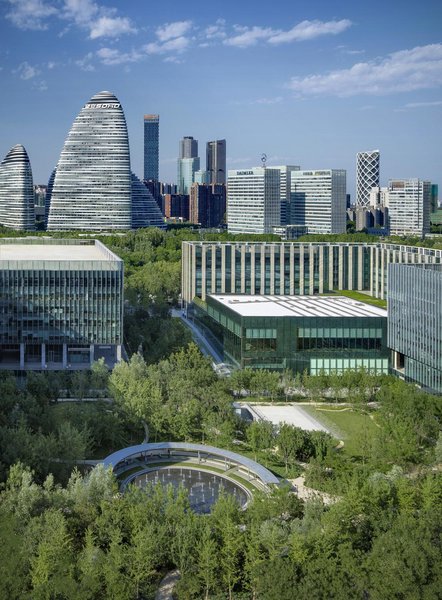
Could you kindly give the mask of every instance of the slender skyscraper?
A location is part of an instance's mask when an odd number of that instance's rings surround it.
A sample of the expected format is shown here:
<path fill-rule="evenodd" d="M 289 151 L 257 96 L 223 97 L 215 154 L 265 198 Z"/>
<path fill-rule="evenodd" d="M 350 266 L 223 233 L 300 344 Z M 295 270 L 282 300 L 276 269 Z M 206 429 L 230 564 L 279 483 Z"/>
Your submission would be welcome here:
<path fill-rule="evenodd" d="M 206 170 L 209 174 L 209 183 L 214 184 L 226 184 L 226 140 L 216 140 L 207 142 L 206 151 Z"/>
<path fill-rule="evenodd" d="M 148 115 L 144 115 L 144 180 L 159 180 L 159 115 L 152 114 Z"/>
<path fill-rule="evenodd" d="M 198 141 L 191 136 L 186 136 L 180 141 L 179 154 L 179 159 L 186 158 L 193 158 L 198 157 Z"/>
<path fill-rule="evenodd" d="M 0 166 L 0 224 L 17 230 L 35 230 L 35 225 L 34 194 L 32 173 L 29 159 L 25 148 L 21 145 L 15 145 L 8 153 Z"/>
<path fill-rule="evenodd" d="M 370 192 L 373 187 L 379 187 L 379 176 L 380 154 L 379 150 L 370 151 L 357 153 L 356 160 L 357 171 L 356 176 L 356 206 L 365 208 L 369 207 L 370 201 Z"/>
<path fill-rule="evenodd" d="M 195 172 L 200 170 L 200 160 L 198 156 L 198 141 L 191 136 L 186 136 L 180 141 L 179 150 L 179 155 L 177 167 L 177 185 L 179 194 L 190 194 L 190 188 L 195 179 Z"/>

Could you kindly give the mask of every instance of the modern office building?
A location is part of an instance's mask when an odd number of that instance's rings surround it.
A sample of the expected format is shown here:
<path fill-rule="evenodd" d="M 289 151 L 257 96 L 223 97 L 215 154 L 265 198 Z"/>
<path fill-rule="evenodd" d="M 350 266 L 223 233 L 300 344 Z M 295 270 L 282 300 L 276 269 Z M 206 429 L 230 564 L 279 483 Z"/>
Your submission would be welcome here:
<path fill-rule="evenodd" d="M 291 173 L 294 171 L 299 171 L 301 167 L 292 165 L 285 165 L 281 166 L 272 166 L 271 169 L 278 169 L 280 173 L 280 190 L 281 210 L 280 225 L 286 225 L 289 223 L 291 190 Z"/>
<path fill-rule="evenodd" d="M 430 232 L 430 219 L 431 199 L 432 191 L 430 182 L 417 179 L 410 179 L 406 180 L 389 180 L 388 189 L 389 230 L 391 235 L 408 236 L 418 236 L 423 237 Z"/>
<path fill-rule="evenodd" d="M 190 193 L 189 220 L 191 223 L 198 224 L 204 228 L 216 228 L 224 223 L 226 210 L 226 186 L 222 184 L 202 185 L 195 183 L 191 186 Z"/>
<path fill-rule="evenodd" d="M 131 229 L 132 220 L 131 176 L 128 134 L 123 110 L 118 99 L 109 92 L 101 92 L 94 96 L 84 106 L 75 120 L 63 148 L 56 170 L 51 196 L 48 223 L 48 230 L 65 231 L 75 229 L 98 231 L 103 230 L 122 230 Z"/>
<path fill-rule="evenodd" d="M 433 392 L 441 394 L 442 390 L 442 265 L 415 265 L 391 264 L 388 269 L 389 284 L 388 301 L 388 345 L 392 352 L 392 372 L 408 381 L 412 381 Z"/>
<path fill-rule="evenodd" d="M 377 298 L 386 299 L 388 294 L 388 265 L 392 263 L 407 264 L 442 264 L 442 250 L 388 243 L 318 243 L 296 242 L 205 242 L 189 241 L 182 244 L 182 295 L 185 306 L 190 305 L 195 298 L 204 301 L 211 294 L 306 295 L 320 294 L 345 290 L 363 291 Z"/>
<path fill-rule="evenodd" d="M 88 368 L 93 361 L 103 356 L 110 367 L 120 360 L 123 334 L 123 261 L 96 240 L 74 240 L 31 238 L 0 239 L 0 369 L 21 370 L 32 369 L 39 370 Z"/>
<path fill-rule="evenodd" d="M 194 173 L 194 183 L 202 184 L 206 184 L 208 185 L 211 183 L 210 180 L 211 179 L 210 174 L 208 171 L 202 170 L 200 169 Z"/>
<path fill-rule="evenodd" d="M 206 149 L 206 170 L 209 174 L 209 181 L 206 183 L 215 184 L 226 184 L 226 139 L 221 140 L 216 140 L 207 142 Z"/>
<path fill-rule="evenodd" d="M 155 114 L 150 114 L 148 115 L 144 115 L 144 179 L 159 181 L 159 115 Z"/>
<path fill-rule="evenodd" d="M 227 221 L 229 233 L 243 233 L 260 234 L 271 233 L 274 226 L 280 225 L 280 173 L 278 169 L 262 167 L 256 167 L 251 169 L 239 170 L 228 170 L 227 200 Z"/>
<path fill-rule="evenodd" d="M 180 140 L 179 147 L 179 159 L 186 158 L 193 158 L 198 157 L 198 141 L 191 136 L 185 136 Z"/>
<path fill-rule="evenodd" d="M 372 187 L 379 187 L 380 169 L 380 153 L 378 149 L 373 151 L 359 152 L 356 156 L 356 207 L 366 208 L 370 205 L 369 198 Z"/>
<path fill-rule="evenodd" d="M 21 144 L 13 146 L 0 165 L 0 225 L 16 230 L 22 230 L 31 231 L 35 229 L 34 193 L 32 172 L 30 162 L 26 150 Z"/>
<path fill-rule="evenodd" d="M 132 228 L 158 227 L 162 229 L 166 227 L 161 210 L 158 205 L 157 202 L 147 187 L 140 181 L 136 175 L 132 173 Z"/>
<path fill-rule="evenodd" d="M 177 185 L 179 194 L 190 194 L 190 189 L 195 180 L 195 173 L 200 170 L 200 157 L 193 157 L 191 158 L 179 158 L 178 160 Z"/>
<path fill-rule="evenodd" d="M 308 229 L 309 233 L 316 234 L 346 233 L 346 170 L 326 169 L 328 170 L 307 170 L 291 171 L 291 178 L 290 224 L 305 225 Z"/>
<path fill-rule="evenodd" d="M 286 296 L 213 295 L 208 297 L 206 309 L 196 307 L 196 318 L 202 320 L 223 346 L 224 360 L 238 367 L 264 368 L 274 370 L 290 369 L 294 373 L 322 374 L 339 373 L 352 369 L 364 368 L 376 374 L 388 374 L 389 352 L 387 346 L 387 310 L 342 297 Z"/>

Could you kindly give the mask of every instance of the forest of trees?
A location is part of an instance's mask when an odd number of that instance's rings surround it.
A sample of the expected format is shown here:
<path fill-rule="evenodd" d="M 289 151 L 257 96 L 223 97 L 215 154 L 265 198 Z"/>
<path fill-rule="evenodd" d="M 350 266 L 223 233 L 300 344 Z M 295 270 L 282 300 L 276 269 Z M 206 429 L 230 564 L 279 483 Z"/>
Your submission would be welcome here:
<path fill-rule="evenodd" d="M 362 370 L 338 375 L 312 377 L 245 369 L 223 379 L 214 372 L 211 364 L 190 341 L 189 333 L 168 311 L 179 297 L 181 244 L 183 239 L 200 239 L 202 232 L 143 230 L 120 236 L 104 236 L 100 239 L 125 260 L 126 281 L 125 344 L 131 357 L 109 373 L 101 360 L 88 373 L 28 373 L 26 379 L 17 379 L 10 373 L 0 372 L 0 599 L 153 599 L 161 578 L 174 568 L 182 574 L 175 591 L 178 600 L 280 600 L 305 599 L 428 600 L 442 596 L 442 400 L 390 376 L 376 377 Z M 118 448 L 142 442 L 148 434 L 149 441 L 180 440 L 208 443 L 237 451 L 263 463 L 281 477 L 282 485 L 267 496 L 257 491 L 245 512 L 240 510 L 231 497 L 222 495 L 211 515 L 199 516 L 190 511 L 186 494 L 159 487 L 119 493 L 117 480 L 100 466 L 90 470 L 81 462 L 85 459 L 100 459 Z M 265 422 L 246 422 L 233 410 L 232 401 L 244 397 L 269 403 L 301 401 L 332 406 L 345 402 L 348 410 L 371 419 L 375 426 L 361 432 L 350 448 L 324 432 L 308 432 L 285 424 L 277 429 Z M 302 473 L 308 486 L 331 495 L 334 501 L 326 505 L 319 496 L 302 502 L 286 481 Z M 229 239 L 228 234 L 209 234 L 204 239 Z M 80 401 L 93 396 L 93 402 Z"/>

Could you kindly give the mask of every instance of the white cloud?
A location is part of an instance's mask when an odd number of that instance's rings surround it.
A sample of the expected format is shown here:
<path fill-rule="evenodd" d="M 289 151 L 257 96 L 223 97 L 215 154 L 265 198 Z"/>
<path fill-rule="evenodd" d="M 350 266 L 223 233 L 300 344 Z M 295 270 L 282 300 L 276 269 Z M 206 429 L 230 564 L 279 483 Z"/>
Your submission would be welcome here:
<path fill-rule="evenodd" d="M 138 52 L 134 51 L 127 53 L 122 53 L 116 49 L 108 48 L 102 48 L 97 51 L 97 55 L 100 59 L 103 64 L 108 65 L 116 65 L 129 63 L 138 61 L 141 57 Z"/>
<path fill-rule="evenodd" d="M 417 108 L 433 107 L 438 106 L 442 106 L 442 99 L 437 101 L 417 102 L 405 104 L 404 108 L 412 109 Z"/>
<path fill-rule="evenodd" d="M 6 16 L 13 24 L 22 29 L 29 29 L 42 30 L 47 29 L 49 17 L 56 16 L 61 19 L 69 21 L 88 31 L 90 40 L 104 37 L 114 37 L 137 31 L 128 18 L 117 16 L 116 9 L 100 5 L 92 0 L 63 0 L 62 6 L 58 0 L 7 0 L 11 7 Z"/>
<path fill-rule="evenodd" d="M 14 73 L 19 75 L 22 80 L 29 80 L 35 77 L 40 74 L 40 70 L 36 67 L 31 65 L 26 61 L 20 64 L 16 70 L 14 70 Z"/>
<path fill-rule="evenodd" d="M 347 19 L 344 19 L 339 21 L 331 21 L 325 22 L 317 20 L 311 21 L 305 20 L 299 23 L 291 29 L 287 31 L 281 31 L 271 36 L 268 41 L 273 44 L 296 42 L 310 40 L 325 35 L 336 35 L 343 32 L 351 26 L 351 21 Z"/>
<path fill-rule="evenodd" d="M 95 68 L 91 61 L 93 60 L 94 56 L 92 52 L 89 52 L 81 59 L 75 61 L 76 66 L 77 66 L 82 70 L 87 72 L 91 72 L 95 71 Z"/>
<path fill-rule="evenodd" d="M 222 39 L 226 37 L 225 27 L 225 23 L 226 23 L 224 19 L 218 19 L 215 24 L 207 27 L 204 32 L 206 39 Z"/>
<path fill-rule="evenodd" d="M 192 22 L 189 20 L 183 21 L 168 23 L 156 29 L 156 35 L 160 42 L 165 42 L 174 38 L 178 38 L 182 36 L 190 30 L 192 26 Z"/>
<path fill-rule="evenodd" d="M 261 40 L 267 40 L 272 36 L 276 34 L 276 32 L 270 28 L 265 28 L 256 26 L 252 27 L 248 27 L 234 26 L 238 34 L 224 40 L 224 44 L 237 47 L 244 48 L 256 45 Z"/>
<path fill-rule="evenodd" d="M 69 20 L 73 20 L 76 25 L 89 31 L 89 39 L 97 39 L 103 37 L 117 37 L 123 34 L 132 33 L 136 31 L 128 18 L 116 16 L 117 9 L 101 6 L 91 0 L 65 0 L 63 16 Z"/>
<path fill-rule="evenodd" d="M 180 53 L 187 49 L 190 43 L 189 39 L 185 37 L 177 37 L 179 38 L 171 39 L 164 43 L 158 43 L 156 42 L 150 43 L 144 46 L 143 49 L 147 54 L 161 54 L 169 52 L 175 52 Z"/>
<path fill-rule="evenodd" d="M 261 98 L 254 101 L 253 104 L 271 105 L 279 103 L 283 101 L 283 97 L 279 96 L 278 97 L 270 98 Z"/>
<path fill-rule="evenodd" d="M 6 17 L 17 27 L 24 30 L 43 30 L 47 29 L 47 24 L 45 21 L 50 17 L 57 14 L 58 10 L 50 3 L 43 0 L 7 0 L 10 6 L 10 10 L 6 13 Z"/>
<path fill-rule="evenodd" d="M 306 77 L 293 77 L 287 86 L 299 95 L 332 95 L 343 97 L 365 94 L 374 95 L 381 95 L 437 87 L 442 84 L 442 44 L 432 44 L 392 53 L 388 57 L 367 62 L 358 63 L 347 69 L 333 71 L 324 75 L 310 75 Z"/>
<path fill-rule="evenodd" d="M 299 42 L 313 39 L 325 35 L 336 35 L 348 29 L 352 24 L 350 20 L 346 19 L 338 21 L 331 21 L 325 22 L 317 20 L 311 21 L 306 20 L 299 23 L 287 31 L 278 29 L 277 30 L 267 27 L 261 27 L 257 26 L 251 27 L 234 26 L 236 34 L 224 40 L 224 44 L 244 48 L 255 45 L 260 41 L 264 41 L 271 44 L 276 45 L 284 43 Z"/>

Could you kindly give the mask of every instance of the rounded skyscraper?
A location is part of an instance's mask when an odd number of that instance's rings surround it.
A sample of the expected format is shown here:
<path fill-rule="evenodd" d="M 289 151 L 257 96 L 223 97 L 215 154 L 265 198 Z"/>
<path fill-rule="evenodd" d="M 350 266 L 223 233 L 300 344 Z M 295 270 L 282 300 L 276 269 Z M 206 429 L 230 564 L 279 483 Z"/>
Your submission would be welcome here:
<path fill-rule="evenodd" d="M 73 229 L 90 230 L 131 229 L 132 221 L 131 178 L 129 145 L 127 127 L 123 110 L 119 101 L 112 93 L 104 91 L 94 96 L 84 106 L 75 120 L 63 148 L 56 170 L 51 197 L 48 222 L 48 230 L 64 231 Z"/>
<path fill-rule="evenodd" d="M 0 224 L 7 227 L 17 230 L 35 230 L 34 194 L 32 172 L 30 162 L 26 150 L 22 145 L 18 144 L 13 147 L 8 153 L 0 165 Z"/>

